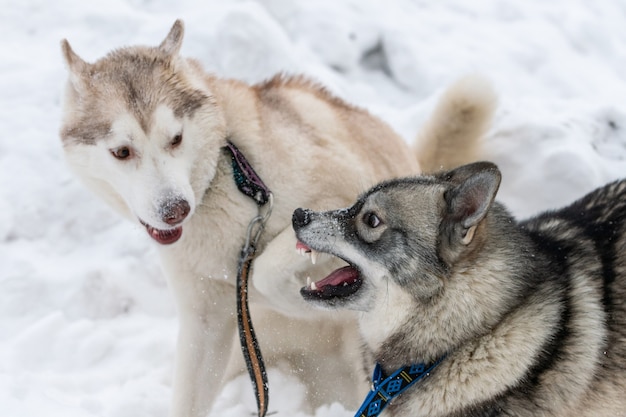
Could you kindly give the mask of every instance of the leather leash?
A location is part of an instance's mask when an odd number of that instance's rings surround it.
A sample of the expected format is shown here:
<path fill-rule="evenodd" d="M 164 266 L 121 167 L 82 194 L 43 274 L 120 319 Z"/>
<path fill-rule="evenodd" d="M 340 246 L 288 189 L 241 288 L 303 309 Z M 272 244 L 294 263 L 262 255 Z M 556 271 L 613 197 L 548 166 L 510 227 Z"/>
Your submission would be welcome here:
<path fill-rule="evenodd" d="M 255 334 L 250 315 L 248 300 L 248 286 L 249 276 L 256 253 L 256 245 L 271 214 L 273 206 L 273 196 L 271 192 L 258 175 L 241 152 L 232 142 L 228 141 L 226 148 L 230 153 L 235 183 L 240 191 L 254 200 L 258 207 L 258 214 L 251 221 L 248 226 L 246 240 L 242 248 L 238 262 L 237 285 L 237 301 L 238 327 L 241 347 L 251 381 L 255 392 L 259 417 L 264 417 L 268 411 L 269 393 L 267 375 L 259 344 Z M 263 214 L 263 209 L 268 202 L 269 204 Z"/>

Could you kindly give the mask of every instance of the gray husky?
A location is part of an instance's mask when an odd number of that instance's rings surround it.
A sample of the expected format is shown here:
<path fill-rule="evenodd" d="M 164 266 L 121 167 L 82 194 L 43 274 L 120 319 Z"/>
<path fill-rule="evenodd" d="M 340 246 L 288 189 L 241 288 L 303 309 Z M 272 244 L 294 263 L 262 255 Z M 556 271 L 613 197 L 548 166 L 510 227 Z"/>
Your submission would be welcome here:
<path fill-rule="evenodd" d="M 438 174 L 383 182 L 361 196 L 351 208 L 322 212 L 298 209 L 292 214 L 299 252 L 317 256 L 319 251 L 343 259 L 348 265 L 319 281 L 310 283 L 300 291 L 305 299 L 319 306 L 360 310 L 359 324 L 365 347 L 367 368 L 377 364 L 371 391 L 357 416 L 415 416 L 626 416 L 626 180 L 605 185 L 564 209 L 544 213 L 524 222 L 516 222 L 504 206 L 494 201 L 501 179 L 500 170 L 489 162 L 479 162 Z"/>

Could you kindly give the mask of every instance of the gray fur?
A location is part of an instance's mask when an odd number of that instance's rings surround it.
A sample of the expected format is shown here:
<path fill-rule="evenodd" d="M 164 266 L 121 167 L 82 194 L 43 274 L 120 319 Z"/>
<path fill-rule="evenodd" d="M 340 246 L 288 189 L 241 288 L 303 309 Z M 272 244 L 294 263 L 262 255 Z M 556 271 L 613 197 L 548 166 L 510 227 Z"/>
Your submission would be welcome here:
<path fill-rule="evenodd" d="M 447 354 L 433 374 L 395 399 L 382 414 L 390 416 L 626 416 L 626 180 L 607 185 L 562 210 L 544 213 L 525 222 L 516 222 L 502 205 L 494 201 L 501 175 L 493 163 L 474 163 L 440 174 L 387 181 L 366 192 L 351 208 L 320 213 L 307 211 L 307 218 L 294 214 L 294 227 L 298 239 L 312 251 L 326 252 L 341 258 L 360 271 L 361 286 L 351 295 L 326 299 L 315 285 L 302 290 L 306 299 L 320 306 L 361 310 L 359 325 L 364 339 L 366 367 L 373 370 L 374 361 L 380 363 L 387 375 L 404 365 L 423 362 L 430 363 Z"/>

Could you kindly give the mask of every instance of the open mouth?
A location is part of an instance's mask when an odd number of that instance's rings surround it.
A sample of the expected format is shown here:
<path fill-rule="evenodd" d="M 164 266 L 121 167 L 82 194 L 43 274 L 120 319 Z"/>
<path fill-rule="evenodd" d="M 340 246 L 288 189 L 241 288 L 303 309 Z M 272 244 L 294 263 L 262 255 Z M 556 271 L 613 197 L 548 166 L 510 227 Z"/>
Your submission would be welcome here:
<path fill-rule="evenodd" d="M 333 271 L 330 275 L 318 281 L 312 281 L 307 277 L 307 285 L 300 290 L 301 294 L 305 299 L 320 300 L 327 300 L 339 298 L 346 298 L 356 293 L 360 288 L 363 282 L 360 273 L 355 267 L 349 265 Z M 312 262 L 315 263 L 319 252 L 312 249 L 303 243 L 298 241 L 296 245 L 297 252 L 302 255 L 310 256 Z"/>
<path fill-rule="evenodd" d="M 140 220 L 141 224 L 144 225 L 149 235 L 157 242 L 161 244 L 166 245 L 171 244 L 179 240 L 182 235 L 182 225 L 171 229 L 163 230 L 157 229 L 151 226 Z"/>

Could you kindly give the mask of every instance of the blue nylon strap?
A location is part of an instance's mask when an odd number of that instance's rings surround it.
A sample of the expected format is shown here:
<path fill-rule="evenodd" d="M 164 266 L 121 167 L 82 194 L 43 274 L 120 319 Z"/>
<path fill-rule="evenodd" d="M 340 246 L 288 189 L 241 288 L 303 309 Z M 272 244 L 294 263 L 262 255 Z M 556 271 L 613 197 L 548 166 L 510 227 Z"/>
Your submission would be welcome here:
<path fill-rule="evenodd" d="M 403 367 L 397 370 L 387 378 L 383 377 L 381 364 L 376 364 L 372 378 L 373 384 L 373 389 L 369 392 L 360 408 L 355 415 L 355 417 L 374 417 L 379 416 L 391 400 L 395 398 L 411 386 L 430 374 L 437 365 L 442 361 L 444 356 L 429 366 L 422 364 L 417 364 Z"/>

